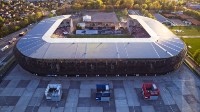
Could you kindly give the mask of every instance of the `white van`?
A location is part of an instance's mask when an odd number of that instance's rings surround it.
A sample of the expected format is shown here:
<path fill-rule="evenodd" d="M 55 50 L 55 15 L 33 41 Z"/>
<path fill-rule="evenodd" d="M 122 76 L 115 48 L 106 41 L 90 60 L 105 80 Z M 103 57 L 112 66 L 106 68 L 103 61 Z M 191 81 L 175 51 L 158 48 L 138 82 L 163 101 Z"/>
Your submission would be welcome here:
<path fill-rule="evenodd" d="M 1 49 L 2 53 L 3 52 L 10 47 L 8 46 L 10 45 L 7 45 L 2 48 Z"/>

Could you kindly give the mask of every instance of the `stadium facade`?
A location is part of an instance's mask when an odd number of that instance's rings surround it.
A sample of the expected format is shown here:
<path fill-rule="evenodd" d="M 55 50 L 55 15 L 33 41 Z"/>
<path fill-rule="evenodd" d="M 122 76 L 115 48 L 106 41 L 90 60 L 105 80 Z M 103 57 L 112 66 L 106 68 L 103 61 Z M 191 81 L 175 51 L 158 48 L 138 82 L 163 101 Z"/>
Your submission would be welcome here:
<path fill-rule="evenodd" d="M 160 75 L 168 73 L 173 71 L 180 67 L 181 63 L 182 64 L 187 51 L 185 44 L 175 35 L 171 31 L 158 21 L 142 16 L 130 15 L 127 25 L 130 31 L 135 29 L 131 29 L 132 23 L 129 21 L 133 20 L 139 22 L 142 27 L 146 30 L 150 37 L 148 38 L 50 38 L 53 33 L 63 20 L 70 17 L 70 15 L 64 15 L 46 19 L 42 21 L 37 25 L 26 35 L 19 40 L 14 49 L 14 53 L 19 64 L 26 70 L 34 74 L 43 75 L 55 75 L 78 76 L 113 76 L 156 75 Z"/>

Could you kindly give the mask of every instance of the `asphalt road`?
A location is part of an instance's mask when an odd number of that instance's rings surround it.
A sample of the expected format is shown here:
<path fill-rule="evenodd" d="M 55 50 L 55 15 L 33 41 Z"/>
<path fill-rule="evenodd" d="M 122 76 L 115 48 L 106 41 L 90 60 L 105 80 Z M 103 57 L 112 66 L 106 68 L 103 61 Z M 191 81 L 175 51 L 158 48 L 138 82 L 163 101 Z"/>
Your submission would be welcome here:
<path fill-rule="evenodd" d="M 0 38 L 0 49 L 4 47 L 4 46 L 9 45 L 9 48 L 4 51 L 2 51 L 0 50 L 0 62 L 4 60 L 7 56 L 8 55 L 12 53 L 12 50 L 17 41 L 22 37 L 19 37 L 19 33 L 26 30 L 27 28 L 28 30 L 28 31 L 34 27 L 36 25 L 34 24 L 28 26 L 27 27 L 22 29 L 7 36 L 2 38 L 1 40 Z M 10 45 L 9 42 L 11 40 L 13 39 L 11 38 L 16 38 L 17 39 L 14 43 Z"/>

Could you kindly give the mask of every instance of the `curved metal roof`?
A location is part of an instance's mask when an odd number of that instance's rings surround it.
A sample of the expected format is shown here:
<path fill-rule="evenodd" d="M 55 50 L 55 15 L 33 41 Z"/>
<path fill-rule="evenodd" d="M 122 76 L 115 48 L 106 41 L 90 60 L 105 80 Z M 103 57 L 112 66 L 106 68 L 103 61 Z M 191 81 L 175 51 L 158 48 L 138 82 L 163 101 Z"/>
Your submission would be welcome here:
<path fill-rule="evenodd" d="M 131 19 L 137 19 L 140 24 L 141 24 L 151 37 L 149 38 L 51 38 L 51 36 L 63 20 L 70 17 L 70 15 L 62 15 L 64 16 L 59 16 L 51 18 L 46 19 L 42 21 L 37 25 L 26 35 L 18 41 L 16 46 L 19 51 L 26 56 L 33 58 L 42 59 L 112 59 L 110 58 L 119 59 L 132 59 L 137 58 L 141 59 L 150 58 L 168 58 L 179 54 L 181 50 L 185 47 L 184 43 L 166 27 L 158 21 L 142 16 L 130 15 Z"/>

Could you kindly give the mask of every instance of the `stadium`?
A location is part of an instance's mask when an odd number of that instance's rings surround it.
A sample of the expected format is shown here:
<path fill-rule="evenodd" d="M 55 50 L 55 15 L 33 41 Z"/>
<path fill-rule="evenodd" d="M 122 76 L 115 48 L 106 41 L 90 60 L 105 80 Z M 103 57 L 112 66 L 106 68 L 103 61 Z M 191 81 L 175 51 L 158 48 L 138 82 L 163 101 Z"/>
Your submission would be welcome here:
<path fill-rule="evenodd" d="M 156 20 L 149 18 L 141 16 L 133 15 L 129 15 L 129 18 L 127 22 L 127 27 L 129 34 L 135 38 L 51 38 L 52 35 L 62 22 L 64 20 L 70 18 L 70 15 L 63 15 L 55 17 L 46 19 L 40 22 L 30 31 L 23 37 L 19 40 L 14 49 L 14 53 L 17 60 L 19 64 L 26 70 L 34 74 L 39 75 L 45 76 L 52 75 L 63 75 L 68 77 L 73 76 L 104 76 L 123 76 L 160 75 L 166 74 L 175 70 L 180 67 L 184 60 L 187 50 L 185 45 L 183 41 L 175 35 L 166 27 L 162 24 Z"/>

